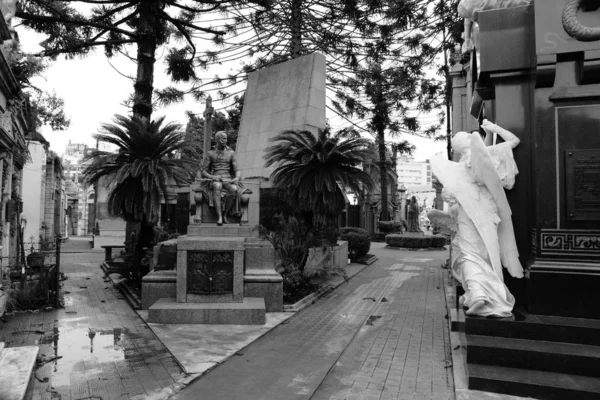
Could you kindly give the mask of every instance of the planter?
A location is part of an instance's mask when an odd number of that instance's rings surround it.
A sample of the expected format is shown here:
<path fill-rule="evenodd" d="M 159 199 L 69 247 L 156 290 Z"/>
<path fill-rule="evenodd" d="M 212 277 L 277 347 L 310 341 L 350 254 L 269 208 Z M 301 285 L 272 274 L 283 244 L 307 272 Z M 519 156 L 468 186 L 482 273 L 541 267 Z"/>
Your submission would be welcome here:
<path fill-rule="evenodd" d="M 305 268 L 306 271 L 322 269 L 325 267 L 325 263 L 328 262 L 332 263 L 334 267 L 345 268 L 348 263 L 348 242 L 339 240 L 337 245 L 330 248 L 329 246 L 315 247 L 310 248 L 307 262 Z M 328 250 L 331 249 L 331 252 Z"/>

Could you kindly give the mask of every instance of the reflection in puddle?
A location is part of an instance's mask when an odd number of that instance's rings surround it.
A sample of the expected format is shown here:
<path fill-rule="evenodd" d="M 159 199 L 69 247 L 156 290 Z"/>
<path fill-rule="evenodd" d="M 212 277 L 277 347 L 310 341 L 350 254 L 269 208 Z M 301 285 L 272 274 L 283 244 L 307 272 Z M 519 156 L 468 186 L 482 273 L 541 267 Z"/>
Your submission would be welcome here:
<path fill-rule="evenodd" d="M 37 344 L 51 345 L 54 354 L 43 354 L 43 360 L 54 359 L 50 362 L 51 368 L 50 380 L 53 387 L 70 386 L 70 379 L 75 375 L 89 379 L 102 372 L 101 364 L 122 361 L 126 358 L 122 343 L 128 333 L 124 328 L 118 328 L 103 330 L 83 326 L 71 327 L 55 327 L 52 334 L 42 337 Z"/>

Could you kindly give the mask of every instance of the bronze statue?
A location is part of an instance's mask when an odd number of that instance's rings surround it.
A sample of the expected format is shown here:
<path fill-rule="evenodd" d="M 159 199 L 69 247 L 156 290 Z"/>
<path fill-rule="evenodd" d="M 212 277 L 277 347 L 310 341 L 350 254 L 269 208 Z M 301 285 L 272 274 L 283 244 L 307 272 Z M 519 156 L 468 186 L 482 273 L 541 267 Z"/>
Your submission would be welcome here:
<path fill-rule="evenodd" d="M 216 146 L 207 152 L 201 174 L 204 181 L 201 187 L 203 196 L 208 202 L 210 208 L 214 210 L 217 215 L 217 225 L 229 224 L 228 216 L 240 218 L 244 215 L 242 209 L 245 209 L 249 201 L 249 195 L 251 191 L 243 187 L 240 181 L 241 175 L 237 165 L 235 154 L 233 150 L 227 146 L 227 135 L 225 131 L 220 131 L 215 134 Z M 198 209 L 201 204 L 197 204 Z"/>

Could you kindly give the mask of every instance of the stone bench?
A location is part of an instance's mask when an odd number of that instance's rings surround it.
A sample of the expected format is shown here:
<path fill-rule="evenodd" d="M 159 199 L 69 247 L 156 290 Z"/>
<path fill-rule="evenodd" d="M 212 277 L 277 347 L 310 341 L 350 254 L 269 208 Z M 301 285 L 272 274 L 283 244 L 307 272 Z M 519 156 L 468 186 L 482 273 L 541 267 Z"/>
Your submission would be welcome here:
<path fill-rule="evenodd" d="M 125 245 L 102 245 L 101 248 L 103 248 L 105 252 L 105 261 L 111 261 L 112 259 L 112 250 L 115 249 L 124 249 L 125 247 Z"/>

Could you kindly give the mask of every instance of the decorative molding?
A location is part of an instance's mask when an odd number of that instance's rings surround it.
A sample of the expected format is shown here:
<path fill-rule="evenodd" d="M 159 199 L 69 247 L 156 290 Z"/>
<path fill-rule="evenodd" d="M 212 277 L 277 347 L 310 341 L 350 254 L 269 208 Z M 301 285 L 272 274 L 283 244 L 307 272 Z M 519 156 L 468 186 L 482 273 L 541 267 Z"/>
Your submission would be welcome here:
<path fill-rule="evenodd" d="M 12 116 L 12 112 L 8 111 L 3 113 L 0 116 L 0 128 L 1 128 L 8 134 L 11 139 L 14 139 L 13 125 Z"/>
<path fill-rule="evenodd" d="M 600 259 L 600 231 L 582 230 L 546 230 L 540 230 L 540 257 L 552 257 L 582 259 L 591 259 L 595 260 Z"/>

